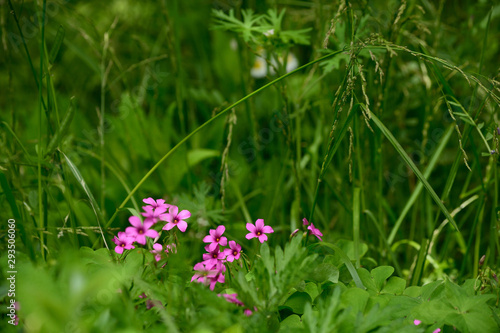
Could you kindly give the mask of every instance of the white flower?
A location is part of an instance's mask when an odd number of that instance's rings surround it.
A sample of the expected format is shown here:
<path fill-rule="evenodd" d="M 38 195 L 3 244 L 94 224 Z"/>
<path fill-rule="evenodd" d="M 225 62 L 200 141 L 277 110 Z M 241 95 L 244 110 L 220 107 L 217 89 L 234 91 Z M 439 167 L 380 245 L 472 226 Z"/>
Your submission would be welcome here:
<path fill-rule="evenodd" d="M 274 29 L 271 29 L 263 33 L 266 37 L 268 37 L 272 35 L 274 35 Z"/>
<path fill-rule="evenodd" d="M 262 78 L 266 76 L 267 74 L 267 65 L 265 60 L 261 57 L 256 57 L 253 65 L 250 72 L 251 76 L 255 78 Z"/>
<path fill-rule="evenodd" d="M 296 69 L 299 65 L 298 60 L 293 53 L 288 53 L 286 67 L 286 72 L 288 73 Z M 278 65 L 274 57 L 271 60 L 271 64 L 274 66 L 270 68 L 270 71 L 273 76 L 275 72 L 273 67 L 278 67 Z M 278 60 L 281 65 L 284 61 L 284 57 L 280 56 L 279 55 Z"/>

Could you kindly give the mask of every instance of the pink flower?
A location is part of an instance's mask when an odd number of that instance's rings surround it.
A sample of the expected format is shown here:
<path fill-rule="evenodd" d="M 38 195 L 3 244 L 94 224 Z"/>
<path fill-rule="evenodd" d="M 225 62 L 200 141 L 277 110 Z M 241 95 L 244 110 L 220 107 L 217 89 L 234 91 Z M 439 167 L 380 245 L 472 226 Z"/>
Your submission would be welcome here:
<path fill-rule="evenodd" d="M 193 275 L 191 282 L 195 281 L 201 283 L 207 283 L 209 282 L 208 278 L 212 278 L 217 276 L 219 270 L 215 269 L 214 270 L 214 265 L 208 265 L 203 262 L 199 262 L 201 263 L 197 263 L 194 267 L 194 270 L 198 272 Z"/>
<path fill-rule="evenodd" d="M 413 324 L 417 326 L 421 324 L 421 321 L 417 319 L 415 319 L 413 323 L 415 323 Z"/>
<path fill-rule="evenodd" d="M 165 251 L 167 254 L 172 253 L 177 253 L 176 245 L 177 244 L 173 243 L 169 245 L 166 245 L 165 247 Z"/>
<path fill-rule="evenodd" d="M 310 223 L 312 224 L 308 226 L 307 229 L 311 231 L 311 234 L 315 236 L 321 241 L 322 241 L 321 236 L 323 236 L 323 234 L 318 229 L 314 227 L 314 224 Z"/>
<path fill-rule="evenodd" d="M 155 238 L 159 236 L 157 231 L 149 228 L 153 225 L 153 222 L 146 222 L 142 225 L 140 218 L 136 216 L 130 216 L 129 221 L 132 225 L 132 227 L 128 227 L 124 230 L 129 236 L 134 237 L 136 242 L 145 246 L 146 242 L 146 237 Z"/>
<path fill-rule="evenodd" d="M 217 274 L 213 277 L 208 277 L 208 279 L 210 283 L 210 290 L 214 290 L 215 286 L 215 285 L 217 282 L 221 283 L 225 283 L 225 277 L 222 273 L 226 271 L 226 268 L 224 264 L 221 264 L 223 263 L 219 261 L 214 267 L 217 271 Z"/>
<path fill-rule="evenodd" d="M 247 240 L 252 238 L 257 237 L 261 243 L 262 243 L 268 239 L 267 235 L 264 234 L 268 233 L 272 233 L 275 231 L 269 226 L 265 226 L 264 224 L 264 220 L 262 219 L 257 219 L 254 225 L 250 223 L 247 223 L 246 226 L 247 230 L 251 232 L 246 235 Z"/>
<path fill-rule="evenodd" d="M 145 217 L 145 222 L 150 222 L 157 223 L 161 215 L 165 213 L 167 209 L 166 207 L 159 207 L 155 209 L 151 206 L 143 206 L 145 207 L 141 207 L 146 211 L 140 214 Z"/>
<path fill-rule="evenodd" d="M 161 260 L 161 253 L 163 248 L 161 244 L 157 243 L 153 244 L 153 250 L 149 252 L 155 254 L 155 259 L 157 262 Z"/>
<path fill-rule="evenodd" d="M 244 312 L 245 315 L 247 316 L 251 316 L 253 313 L 253 311 L 249 309 L 245 309 Z M 258 311 L 257 310 L 257 307 L 254 307 L 254 312 Z"/>
<path fill-rule="evenodd" d="M 293 238 L 299 231 L 299 229 L 296 229 L 291 233 L 290 238 Z"/>
<path fill-rule="evenodd" d="M 237 293 L 232 293 L 234 294 L 223 294 L 222 296 L 229 302 L 235 304 L 239 306 L 244 306 L 244 303 L 237 299 Z M 220 295 L 221 294 L 217 295 L 220 296 Z"/>
<path fill-rule="evenodd" d="M 135 240 L 135 238 L 130 236 L 125 232 L 118 232 L 118 237 L 115 236 L 112 240 L 116 245 L 115 249 L 115 253 L 122 254 L 125 249 L 130 250 L 136 248 L 132 245 Z"/>
<path fill-rule="evenodd" d="M 220 248 L 218 244 L 212 251 L 209 251 L 209 246 L 208 244 L 205 248 L 205 250 L 209 253 L 203 254 L 203 259 L 205 264 L 213 266 L 217 264 L 219 260 L 224 260 L 225 256 L 224 252 L 220 252 Z"/>
<path fill-rule="evenodd" d="M 155 200 L 152 198 L 150 197 L 146 199 L 143 199 L 143 202 L 149 205 L 153 208 L 157 209 L 158 208 L 165 207 L 163 208 L 168 209 L 171 205 L 165 203 L 165 200 L 161 199 Z"/>
<path fill-rule="evenodd" d="M 226 256 L 226 260 L 230 262 L 232 262 L 239 259 L 241 254 L 241 245 L 238 244 L 234 241 L 229 241 L 229 248 L 224 250 L 224 255 Z"/>
<path fill-rule="evenodd" d="M 307 219 L 306 218 L 303 218 L 302 222 L 303 220 L 303 225 L 308 225 L 309 223 Z"/>
<path fill-rule="evenodd" d="M 183 210 L 178 214 L 178 207 L 171 205 L 168 214 L 164 214 L 160 216 L 160 219 L 168 222 L 163 228 L 163 230 L 170 230 L 176 226 L 181 232 L 185 232 L 187 228 L 187 223 L 183 220 L 191 217 L 191 213 L 187 210 Z"/>
<path fill-rule="evenodd" d="M 437 329 L 432 332 L 434 333 L 438 333 L 442 331 L 440 330 L 442 329 L 438 328 Z"/>
<path fill-rule="evenodd" d="M 203 238 L 203 242 L 208 243 L 210 243 L 208 247 L 209 251 L 212 251 L 217 245 L 226 246 L 227 244 L 227 238 L 222 236 L 225 230 L 225 226 L 221 225 L 214 229 L 210 229 L 209 232 L 210 235 L 208 235 Z"/>

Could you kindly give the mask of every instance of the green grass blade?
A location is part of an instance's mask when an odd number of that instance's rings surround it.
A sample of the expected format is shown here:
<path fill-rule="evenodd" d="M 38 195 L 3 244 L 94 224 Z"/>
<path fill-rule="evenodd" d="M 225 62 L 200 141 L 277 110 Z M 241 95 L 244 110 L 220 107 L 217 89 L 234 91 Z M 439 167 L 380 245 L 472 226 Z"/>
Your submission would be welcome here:
<path fill-rule="evenodd" d="M 70 105 L 66 113 L 64 118 L 61 123 L 56 132 L 49 142 L 45 156 L 48 156 L 52 154 L 54 150 L 55 150 L 66 133 L 70 125 L 75 113 L 74 100 L 73 96 L 70 101 Z"/>
<path fill-rule="evenodd" d="M 458 240 L 461 250 L 465 252 L 466 247 L 465 242 L 462 236 L 456 223 L 440 199 L 426 179 L 399 143 L 392 134 L 378 118 L 378 117 L 372 114 L 372 122 L 380 129 L 383 134 L 389 141 L 394 147 L 406 163 L 411 169 L 422 183 L 425 188 L 448 220 L 457 232 L 457 236 Z"/>
<path fill-rule="evenodd" d="M 95 215 L 105 246 L 109 249 L 106 240 L 104 236 L 101 222 L 104 220 L 98 204 L 84 179 L 81 174 L 79 170 L 69 158 L 63 152 L 59 150 L 61 154 L 62 154 L 72 173 L 85 192 L 88 198 Z"/>
<path fill-rule="evenodd" d="M 359 186 L 354 188 L 353 203 L 353 231 L 354 253 L 356 261 L 356 268 L 361 268 L 360 259 L 360 203 L 360 190 Z"/>
<path fill-rule="evenodd" d="M 397 232 L 410 209 L 413 205 L 417 199 L 421 192 L 423 188 L 423 183 L 419 182 L 407 202 L 394 226 L 391 231 L 388 240 L 389 245 L 393 243 Z M 447 130 L 441 139 L 440 143 L 433 155 L 424 173 L 424 177 L 427 179 L 433 171 L 435 166 L 440 158 L 442 153 L 452 135 L 454 128 L 452 124 Z"/>

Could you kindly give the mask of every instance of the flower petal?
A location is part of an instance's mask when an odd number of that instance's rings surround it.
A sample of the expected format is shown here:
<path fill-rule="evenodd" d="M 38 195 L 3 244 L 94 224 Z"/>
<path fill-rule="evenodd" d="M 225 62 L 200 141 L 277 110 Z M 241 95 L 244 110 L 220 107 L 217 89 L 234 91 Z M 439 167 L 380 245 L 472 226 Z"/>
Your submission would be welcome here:
<path fill-rule="evenodd" d="M 260 234 L 262 235 L 258 236 L 260 242 L 263 243 L 265 240 L 266 242 L 268 238 L 266 234 Z"/>
<path fill-rule="evenodd" d="M 264 226 L 262 230 L 264 234 L 265 233 L 273 233 L 274 231 L 271 226 Z"/>
<path fill-rule="evenodd" d="M 257 229 L 261 230 L 264 226 L 264 219 L 257 219 L 255 223 L 256 229 Z"/>
<path fill-rule="evenodd" d="M 130 224 L 135 227 L 138 227 L 142 225 L 141 219 L 139 217 L 135 216 L 131 216 L 129 219 Z"/>
<path fill-rule="evenodd" d="M 247 223 L 246 226 L 247 230 L 253 233 L 255 232 L 256 228 L 256 226 L 250 223 Z"/>
<path fill-rule="evenodd" d="M 253 233 L 249 233 L 245 236 L 247 240 L 248 239 L 251 239 L 257 236 Z"/>
<path fill-rule="evenodd" d="M 161 229 L 166 230 L 170 230 L 176 225 L 174 224 L 170 222 L 169 222 Z"/>
<path fill-rule="evenodd" d="M 178 224 L 177 222 L 177 226 L 181 232 L 185 232 L 187 228 L 188 225 L 187 222 L 181 220 Z"/>
<path fill-rule="evenodd" d="M 181 220 L 187 219 L 187 218 L 191 217 L 191 213 L 187 210 L 182 210 L 181 212 L 177 214 L 177 218 Z"/>
<path fill-rule="evenodd" d="M 221 225 L 217 227 L 216 230 L 216 235 L 220 237 L 225 231 L 225 226 L 223 225 Z"/>

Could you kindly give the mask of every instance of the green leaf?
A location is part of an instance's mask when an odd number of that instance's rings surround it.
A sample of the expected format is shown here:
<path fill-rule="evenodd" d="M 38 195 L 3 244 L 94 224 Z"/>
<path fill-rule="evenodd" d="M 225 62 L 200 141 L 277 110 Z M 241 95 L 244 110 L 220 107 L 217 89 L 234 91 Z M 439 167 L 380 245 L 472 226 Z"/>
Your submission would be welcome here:
<path fill-rule="evenodd" d="M 357 288 L 351 288 L 343 292 L 341 296 L 341 303 L 344 308 L 351 308 L 355 315 L 359 312 L 364 312 L 369 299 L 370 295 L 367 291 Z"/>
<path fill-rule="evenodd" d="M 321 263 L 316 267 L 312 273 L 311 278 L 315 281 L 321 283 L 325 282 L 326 281 L 330 281 L 334 283 L 337 283 L 339 278 L 339 269 L 335 266 L 333 264 L 327 263 Z"/>
<path fill-rule="evenodd" d="M 299 329 L 303 329 L 303 324 L 299 316 L 295 314 L 292 314 L 284 319 L 280 324 L 280 328 L 279 332 L 293 332 Z"/>
<path fill-rule="evenodd" d="M 294 313 L 299 314 L 303 314 L 304 312 L 304 308 L 307 303 L 312 303 L 312 299 L 310 295 L 306 292 L 300 292 L 298 291 L 296 292 L 290 296 L 284 304 L 284 306 L 290 307 Z"/>
<path fill-rule="evenodd" d="M 387 283 L 381 291 L 381 293 L 387 293 L 397 295 L 401 295 L 405 290 L 406 284 L 406 280 L 403 279 L 398 277 L 393 276 L 389 279 Z"/>
<path fill-rule="evenodd" d="M 390 266 L 381 266 L 374 268 L 371 272 L 373 279 L 377 289 L 377 292 L 381 290 L 386 280 L 393 274 L 394 270 L 394 268 Z"/>
<path fill-rule="evenodd" d="M 191 167 L 194 166 L 204 160 L 209 158 L 218 157 L 220 154 L 220 152 L 216 150 L 199 148 L 200 149 L 194 149 L 190 150 L 187 154 L 188 165 Z"/>

